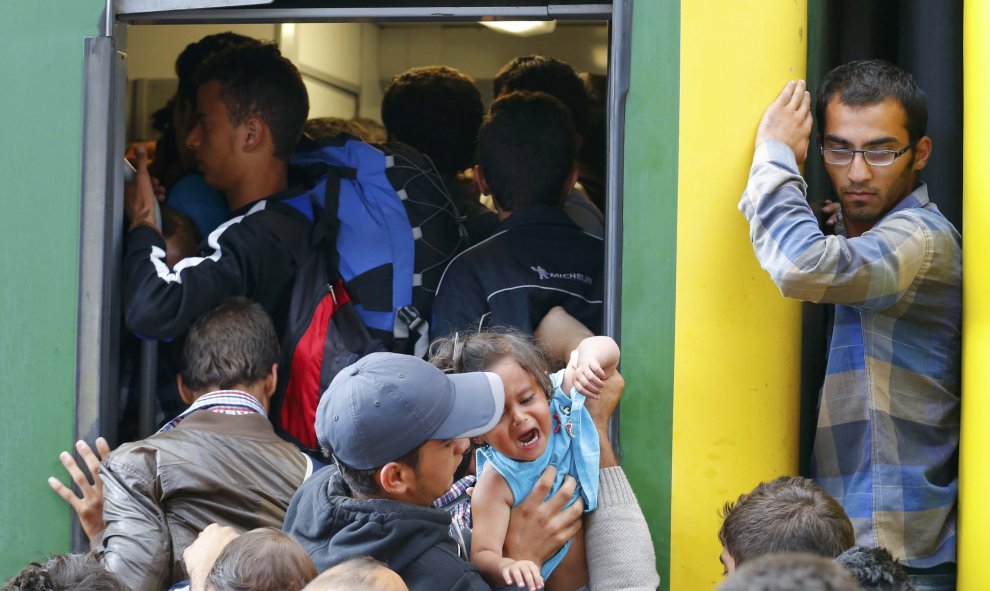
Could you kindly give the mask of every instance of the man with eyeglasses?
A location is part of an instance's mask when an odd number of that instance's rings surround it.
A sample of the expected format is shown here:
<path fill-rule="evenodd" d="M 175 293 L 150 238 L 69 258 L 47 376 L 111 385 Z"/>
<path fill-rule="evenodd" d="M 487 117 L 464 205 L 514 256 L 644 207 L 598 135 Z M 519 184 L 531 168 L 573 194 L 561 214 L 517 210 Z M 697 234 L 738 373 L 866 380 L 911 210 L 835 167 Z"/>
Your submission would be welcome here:
<path fill-rule="evenodd" d="M 931 155 L 932 140 L 925 135 L 927 108 L 925 96 L 910 75 L 885 61 L 869 60 L 841 65 L 826 76 L 816 101 L 820 152 L 840 203 L 846 233 L 824 236 L 806 199 L 807 187 L 798 170 L 807 155 L 812 124 L 811 99 L 803 81 L 789 82 L 765 113 L 758 129 L 753 167 L 739 207 L 748 220 L 756 256 L 786 297 L 836 305 L 811 467 L 814 480 L 841 503 L 853 523 L 858 544 L 884 547 L 907 564 L 918 589 L 955 589 L 957 467 L 959 419 L 961 320 L 961 237 L 929 199 L 927 185 L 916 180 Z"/>

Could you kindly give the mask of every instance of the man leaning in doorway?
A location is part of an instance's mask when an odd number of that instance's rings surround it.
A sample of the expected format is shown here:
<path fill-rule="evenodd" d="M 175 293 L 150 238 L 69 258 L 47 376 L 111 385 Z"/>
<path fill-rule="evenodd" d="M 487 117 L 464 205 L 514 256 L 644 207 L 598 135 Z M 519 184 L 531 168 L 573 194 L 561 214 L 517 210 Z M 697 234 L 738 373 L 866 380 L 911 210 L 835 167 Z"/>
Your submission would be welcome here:
<path fill-rule="evenodd" d="M 917 181 L 932 152 L 932 140 L 926 136 L 927 110 L 925 95 L 909 74 L 879 59 L 848 63 L 827 74 L 816 100 L 820 152 L 841 205 L 845 235 L 824 236 L 806 199 L 807 187 L 798 170 L 807 155 L 812 122 L 811 99 L 803 81 L 790 82 L 767 109 L 759 126 L 749 183 L 738 207 L 748 219 L 756 256 L 785 296 L 808 301 L 835 304 L 835 318 L 821 400 L 811 468 L 814 480 L 841 503 L 854 524 L 857 543 L 885 547 L 907 564 L 918 589 L 955 589 L 957 468 L 959 423 L 961 316 L 961 237 L 929 199 L 927 185 Z"/>

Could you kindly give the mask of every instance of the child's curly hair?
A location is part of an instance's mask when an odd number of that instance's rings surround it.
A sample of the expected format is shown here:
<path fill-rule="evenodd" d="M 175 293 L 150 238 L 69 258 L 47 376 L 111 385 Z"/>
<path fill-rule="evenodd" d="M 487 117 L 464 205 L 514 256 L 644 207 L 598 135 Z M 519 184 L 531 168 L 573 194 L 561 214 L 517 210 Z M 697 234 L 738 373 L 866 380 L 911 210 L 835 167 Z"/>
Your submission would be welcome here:
<path fill-rule="evenodd" d="M 459 334 L 435 340 L 431 345 L 428 358 L 432 364 L 448 373 L 459 373 L 481 371 L 487 371 L 506 358 L 510 358 L 517 362 L 522 369 L 531 375 L 542 388 L 549 400 L 552 392 L 548 371 L 548 364 L 543 354 L 529 336 L 514 328 L 497 327 L 484 332 L 473 333 L 463 337 Z"/>

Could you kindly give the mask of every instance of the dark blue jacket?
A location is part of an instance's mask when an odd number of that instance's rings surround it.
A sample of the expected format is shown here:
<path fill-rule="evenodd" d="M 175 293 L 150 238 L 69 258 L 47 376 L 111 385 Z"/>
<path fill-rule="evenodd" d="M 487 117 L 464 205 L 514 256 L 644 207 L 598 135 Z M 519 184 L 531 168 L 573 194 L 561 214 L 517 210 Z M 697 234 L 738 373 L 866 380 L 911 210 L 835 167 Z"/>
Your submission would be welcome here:
<path fill-rule="evenodd" d="M 411 591 L 491 591 L 477 567 L 463 558 L 458 546 L 449 535 L 450 517 L 445 511 L 384 499 L 359 500 L 352 498 L 336 467 L 331 465 L 313 474 L 296 492 L 287 511 L 283 529 L 295 537 L 306 550 L 320 572 L 351 558 L 370 556 L 385 563 L 400 575 Z"/>

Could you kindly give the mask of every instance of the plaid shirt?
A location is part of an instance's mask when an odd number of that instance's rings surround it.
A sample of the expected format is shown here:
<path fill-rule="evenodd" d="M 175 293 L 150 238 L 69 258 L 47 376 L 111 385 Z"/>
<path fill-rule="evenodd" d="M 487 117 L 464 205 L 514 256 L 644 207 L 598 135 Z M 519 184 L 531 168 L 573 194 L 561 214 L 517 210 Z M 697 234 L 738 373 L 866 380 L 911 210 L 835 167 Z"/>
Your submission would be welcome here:
<path fill-rule="evenodd" d="M 738 206 L 749 221 L 752 242 L 759 261 L 786 297 L 837 305 L 825 380 L 822 388 L 811 476 L 842 504 L 853 523 L 858 544 L 883 546 L 913 567 L 924 568 L 955 560 L 961 328 L 961 237 L 930 201 L 924 183 L 903 199 L 870 230 L 859 237 L 824 236 L 806 199 L 806 186 L 788 146 L 772 140 L 757 147 L 748 186 Z"/>

